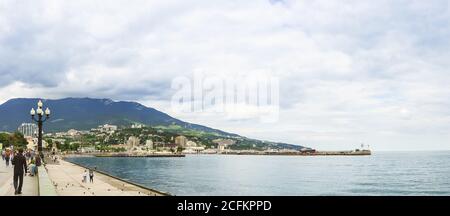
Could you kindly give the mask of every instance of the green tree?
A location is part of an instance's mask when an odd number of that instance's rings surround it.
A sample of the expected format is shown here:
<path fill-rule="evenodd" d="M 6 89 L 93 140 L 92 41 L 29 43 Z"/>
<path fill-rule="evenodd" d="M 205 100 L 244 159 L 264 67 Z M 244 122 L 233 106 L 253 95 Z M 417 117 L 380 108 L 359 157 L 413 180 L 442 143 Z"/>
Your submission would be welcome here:
<path fill-rule="evenodd" d="M 177 148 L 177 152 L 181 153 L 184 149 L 182 146 L 178 146 Z"/>
<path fill-rule="evenodd" d="M 75 151 L 77 151 L 80 146 L 80 145 L 76 143 L 77 144 L 70 145 L 70 150 Z"/>
<path fill-rule="evenodd" d="M 54 148 L 53 147 L 53 140 L 51 139 L 46 139 L 47 144 L 47 148 L 50 149 Z"/>
<path fill-rule="evenodd" d="M 10 135 L 6 133 L 0 133 L 0 143 L 4 144 L 3 145 L 3 147 L 8 147 L 10 145 L 9 141 L 9 137 Z"/>
<path fill-rule="evenodd" d="M 55 144 L 56 148 L 60 150 L 61 150 L 62 145 L 61 144 L 59 141 L 56 141 Z"/>
<path fill-rule="evenodd" d="M 18 147 L 25 147 L 27 144 L 27 140 L 25 139 L 23 134 L 19 132 L 15 132 L 14 134 L 10 135 L 10 144 L 11 144 Z"/>

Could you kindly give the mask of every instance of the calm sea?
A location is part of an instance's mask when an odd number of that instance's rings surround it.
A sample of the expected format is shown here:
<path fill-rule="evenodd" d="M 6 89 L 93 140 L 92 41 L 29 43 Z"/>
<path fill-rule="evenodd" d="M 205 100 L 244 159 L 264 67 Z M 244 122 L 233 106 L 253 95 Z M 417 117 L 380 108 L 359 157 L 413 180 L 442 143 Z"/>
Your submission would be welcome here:
<path fill-rule="evenodd" d="M 312 195 L 367 195 L 371 196 L 386 195 L 450 195 L 450 152 L 376 152 L 372 156 L 354 157 L 333 156 L 319 157 L 273 156 L 192 155 L 181 158 L 72 158 L 68 160 L 91 167 L 95 166 L 99 169 L 121 178 L 176 195 Z"/>

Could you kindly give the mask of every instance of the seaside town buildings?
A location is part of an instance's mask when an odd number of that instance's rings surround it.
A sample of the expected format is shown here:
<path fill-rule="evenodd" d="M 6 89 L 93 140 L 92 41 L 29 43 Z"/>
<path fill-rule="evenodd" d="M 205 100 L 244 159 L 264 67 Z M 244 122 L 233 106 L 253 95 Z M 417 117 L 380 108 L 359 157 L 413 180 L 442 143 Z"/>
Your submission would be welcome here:
<path fill-rule="evenodd" d="M 118 130 L 118 126 L 114 125 L 104 124 L 105 125 L 101 125 L 96 128 L 90 130 L 93 132 L 107 133 L 111 134 Z"/>
<path fill-rule="evenodd" d="M 186 147 L 186 143 L 188 142 L 187 138 L 184 136 L 177 136 L 175 139 L 175 143 L 177 146 Z"/>
<path fill-rule="evenodd" d="M 140 142 L 140 139 L 139 138 L 134 136 L 130 136 L 127 141 L 127 145 L 131 150 L 131 148 L 139 146 Z"/>
<path fill-rule="evenodd" d="M 38 132 L 38 126 L 36 124 L 32 123 L 23 123 L 18 127 L 18 131 L 24 135 L 24 137 L 36 137 Z"/>
<path fill-rule="evenodd" d="M 154 148 L 153 143 L 153 141 L 151 140 L 146 140 L 145 147 L 149 149 L 153 149 Z"/>
<path fill-rule="evenodd" d="M 139 129 L 145 127 L 145 125 L 141 124 L 132 124 L 131 128 L 135 129 Z"/>
<path fill-rule="evenodd" d="M 175 152 L 186 154 L 222 154 L 245 153 L 257 153 L 263 151 L 267 153 L 290 153 L 287 149 L 283 150 L 278 148 L 272 149 L 270 148 L 255 150 L 255 145 L 253 143 L 253 150 L 237 150 L 232 146 L 240 141 L 239 138 L 233 139 L 225 137 L 209 141 L 212 143 L 201 143 L 205 141 L 195 136 L 174 135 L 167 133 L 161 129 L 147 128 L 137 124 L 132 125 L 128 128 L 120 129 L 115 125 L 104 124 L 92 129 L 89 131 L 79 131 L 72 128 L 66 132 L 50 133 L 45 134 L 46 140 L 52 140 L 53 144 L 58 143 L 71 151 L 85 152 L 113 152 L 142 153 Z M 38 142 L 30 138 L 29 141 L 29 147 L 34 148 Z M 302 152 L 314 152 L 311 150 L 302 148 Z M 137 130 L 127 130 L 132 128 Z M 298 150 L 288 150 L 291 151 L 300 151 Z"/>

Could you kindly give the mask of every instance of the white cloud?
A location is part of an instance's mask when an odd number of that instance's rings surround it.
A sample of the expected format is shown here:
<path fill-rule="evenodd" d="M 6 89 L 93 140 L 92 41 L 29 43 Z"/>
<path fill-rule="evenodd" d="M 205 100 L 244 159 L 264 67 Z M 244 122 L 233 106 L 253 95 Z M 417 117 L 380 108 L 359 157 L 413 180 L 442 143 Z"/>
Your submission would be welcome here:
<path fill-rule="evenodd" d="M 379 149 L 450 149 L 450 145 L 447 141 L 450 122 L 448 79 L 450 64 L 450 43 L 449 6 L 447 0 L 421 1 L 417 0 L 345 1 L 336 0 L 298 1 L 171 1 L 65 1 L 50 0 L 39 2 L 10 1 L 0 2 L 0 102 L 15 97 L 47 97 L 86 96 L 139 101 L 169 113 L 170 97 L 174 92 L 169 85 L 175 76 L 191 76 L 195 70 L 204 70 L 210 75 L 232 77 L 261 71 L 280 78 L 280 121 L 275 124 L 260 124 L 252 106 L 243 108 L 238 119 L 230 119 L 205 113 L 178 115 L 182 119 L 254 137 L 303 144 L 318 148 L 354 148 L 361 142 L 366 142 Z"/>

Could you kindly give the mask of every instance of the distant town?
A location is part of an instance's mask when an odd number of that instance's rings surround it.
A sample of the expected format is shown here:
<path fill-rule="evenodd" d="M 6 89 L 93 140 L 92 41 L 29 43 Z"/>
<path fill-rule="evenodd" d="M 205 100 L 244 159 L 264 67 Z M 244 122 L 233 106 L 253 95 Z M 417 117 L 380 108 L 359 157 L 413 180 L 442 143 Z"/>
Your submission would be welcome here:
<path fill-rule="evenodd" d="M 294 149 L 289 145 L 285 148 L 278 143 L 274 143 L 249 139 L 242 137 L 225 136 L 213 133 L 193 130 L 187 130 L 178 125 L 162 126 L 155 126 L 151 127 L 143 124 L 136 123 L 127 127 L 105 124 L 89 130 L 81 130 L 71 129 L 65 132 L 44 133 L 43 147 L 49 151 L 65 154 L 91 154 L 99 156 L 148 156 L 169 155 L 178 156 L 188 154 L 230 154 L 281 155 L 367 155 L 371 152 L 363 146 L 359 149 L 350 151 L 332 152 L 319 152 L 313 149 L 304 147 Z M 38 128 L 36 124 L 32 123 L 23 123 L 18 128 L 16 133 L 2 133 L 21 138 L 26 142 L 26 149 L 36 150 L 37 146 L 37 134 Z M 9 142 L 8 139 L 3 138 L 3 142 Z M 0 144 L 2 141 L 0 135 Z"/>

